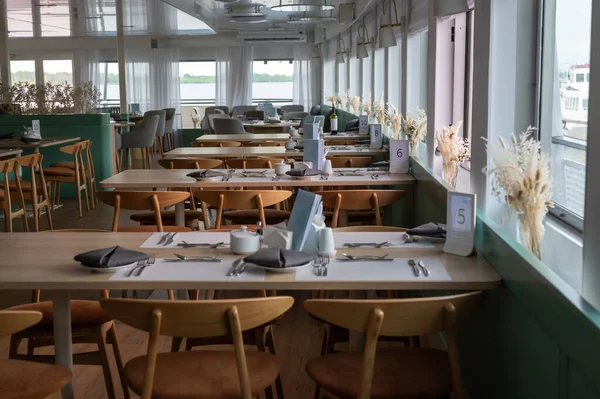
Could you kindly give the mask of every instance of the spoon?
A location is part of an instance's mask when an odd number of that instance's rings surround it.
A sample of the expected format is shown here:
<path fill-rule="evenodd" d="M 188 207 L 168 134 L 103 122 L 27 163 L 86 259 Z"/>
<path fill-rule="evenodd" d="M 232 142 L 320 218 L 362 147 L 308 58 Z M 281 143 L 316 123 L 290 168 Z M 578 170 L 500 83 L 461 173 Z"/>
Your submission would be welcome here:
<path fill-rule="evenodd" d="M 413 271 L 416 277 L 418 277 L 421 275 L 421 271 L 417 265 L 414 259 L 409 259 L 408 263 L 413 269 Z"/>
<path fill-rule="evenodd" d="M 386 255 L 380 256 L 354 256 L 349 254 L 343 253 L 342 254 L 343 256 L 349 259 L 354 260 L 370 260 L 385 259 L 390 254 L 388 253 L 384 254 Z"/>
<path fill-rule="evenodd" d="M 222 262 L 222 259 L 218 259 L 216 256 L 212 257 L 208 256 L 187 256 L 179 254 L 174 254 L 175 256 L 181 260 L 196 260 L 208 262 Z"/>

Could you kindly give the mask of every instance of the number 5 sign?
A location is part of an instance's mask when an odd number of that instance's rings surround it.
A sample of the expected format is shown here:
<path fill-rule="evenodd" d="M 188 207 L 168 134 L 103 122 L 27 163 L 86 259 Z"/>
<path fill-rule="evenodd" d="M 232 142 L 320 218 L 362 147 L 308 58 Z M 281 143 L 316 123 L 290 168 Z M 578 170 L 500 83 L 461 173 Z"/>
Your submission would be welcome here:
<path fill-rule="evenodd" d="M 408 173 L 409 165 L 408 140 L 390 140 L 389 145 L 390 152 L 389 156 L 390 162 L 390 173 Z"/>
<path fill-rule="evenodd" d="M 374 148 L 378 149 L 382 148 L 383 143 L 382 132 L 382 125 L 380 124 L 374 124 L 370 125 L 370 148 Z"/>

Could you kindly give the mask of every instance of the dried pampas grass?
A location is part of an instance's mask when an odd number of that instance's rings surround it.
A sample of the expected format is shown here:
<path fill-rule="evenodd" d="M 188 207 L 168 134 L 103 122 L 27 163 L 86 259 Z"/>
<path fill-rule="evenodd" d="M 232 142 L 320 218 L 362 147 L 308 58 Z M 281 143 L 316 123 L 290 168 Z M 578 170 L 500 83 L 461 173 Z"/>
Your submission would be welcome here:
<path fill-rule="evenodd" d="M 418 156 L 419 143 L 425 139 L 427 128 L 427 116 L 424 110 L 418 109 L 414 114 L 414 116 L 408 115 L 402 119 L 402 129 L 409 142 L 410 148 L 410 155 L 414 157 Z"/>
<path fill-rule="evenodd" d="M 523 234 L 523 244 L 536 257 L 541 258 L 541 244 L 544 234 L 544 219 L 549 207 L 553 205 L 552 198 L 552 181 L 549 156 L 541 152 L 541 143 L 533 137 L 535 127 L 528 127 L 526 131 L 517 136 L 511 135 L 511 143 L 507 144 L 500 136 L 497 144 L 487 143 L 487 151 L 490 156 L 492 165 L 483 171 L 491 178 L 492 193 L 500 201 L 504 200 L 509 204 L 508 213 L 517 213 Z"/>
<path fill-rule="evenodd" d="M 443 162 L 443 179 L 455 189 L 458 172 L 458 163 L 469 160 L 469 149 L 468 140 L 459 135 L 460 128 L 462 125 L 462 121 L 454 126 L 444 126 L 441 131 L 436 131 L 435 139 L 438 151 L 440 152 Z"/>
<path fill-rule="evenodd" d="M 388 102 L 388 110 L 385 111 L 385 115 L 386 119 L 389 124 L 392 131 L 392 138 L 398 140 L 396 139 L 400 139 L 400 132 L 402 125 L 402 119 L 403 121 L 402 113 L 397 110 L 395 106 Z"/>
<path fill-rule="evenodd" d="M 359 96 L 355 96 L 351 99 L 350 104 L 354 113 L 358 115 L 360 114 L 361 110 L 361 99 Z"/>

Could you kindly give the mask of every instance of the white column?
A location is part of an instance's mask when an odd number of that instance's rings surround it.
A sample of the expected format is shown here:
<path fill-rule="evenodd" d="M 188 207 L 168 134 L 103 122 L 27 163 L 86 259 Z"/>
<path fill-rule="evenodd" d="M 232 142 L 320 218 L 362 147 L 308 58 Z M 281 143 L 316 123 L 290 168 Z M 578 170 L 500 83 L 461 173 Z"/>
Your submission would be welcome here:
<path fill-rule="evenodd" d="M 408 27 L 407 18 L 403 16 L 402 27 L 402 38 L 401 61 L 401 99 L 400 101 L 401 105 L 400 110 L 402 114 L 406 117 L 408 111 L 407 102 L 408 71 Z M 405 1 L 405 5 L 403 15 L 408 15 L 410 8 Z"/>
<path fill-rule="evenodd" d="M 600 247 L 597 242 L 597 238 L 600 233 L 600 208 L 597 203 L 600 195 L 600 187 L 597 182 L 600 168 L 600 137 L 596 134 L 587 134 L 586 184 L 583 251 L 582 297 L 598 309 L 600 309 L 600 292 L 598 288 L 600 281 Z M 588 122 L 588 132 L 596 132 L 600 127 L 600 52 L 591 50 Z M 600 43 L 600 4 L 593 2 L 592 9 L 591 48 Z"/>
<path fill-rule="evenodd" d="M 127 89 L 126 78 L 125 42 L 123 22 L 123 0 L 116 0 L 117 47 L 118 68 L 119 74 L 119 80 L 120 102 L 121 113 L 127 113 L 128 111 Z"/>
<path fill-rule="evenodd" d="M 436 66 L 437 60 L 436 56 L 437 28 L 437 22 L 433 13 L 435 5 L 433 0 L 429 0 L 428 34 L 427 59 L 427 120 L 428 118 L 426 141 L 427 145 L 426 148 L 427 152 L 426 154 L 427 164 L 429 168 L 434 169 L 435 146 L 436 112 Z M 441 169 L 436 172 L 441 173 Z"/>
<path fill-rule="evenodd" d="M 2 0 L 0 3 L 0 72 L 1 82 L 5 85 L 10 85 L 10 59 L 8 45 L 8 32 L 7 9 L 7 2 Z M 8 101 L 8 99 L 4 99 L 4 101 Z"/>

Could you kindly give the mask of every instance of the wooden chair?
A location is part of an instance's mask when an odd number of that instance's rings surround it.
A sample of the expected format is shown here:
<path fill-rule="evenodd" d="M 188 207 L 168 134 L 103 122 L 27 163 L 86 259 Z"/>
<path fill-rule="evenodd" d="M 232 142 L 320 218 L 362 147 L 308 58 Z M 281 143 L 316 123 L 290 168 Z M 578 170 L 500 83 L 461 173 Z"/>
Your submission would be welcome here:
<path fill-rule="evenodd" d="M 362 168 L 370 166 L 373 162 L 373 158 L 366 156 L 357 156 L 355 157 L 330 157 L 327 159 L 331 160 L 333 168 L 351 168 L 353 167 L 358 168 Z"/>
<path fill-rule="evenodd" d="M 83 143 L 77 143 L 72 145 L 61 147 L 59 151 L 73 156 L 73 165 L 79 165 L 73 169 L 57 166 L 53 166 L 42 169 L 47 181 L 51 183 L 52 201 L 52 206 L 58 202 L 60 197 L 60 183 L 66 183 L 75 184 L 76 193 L 78 204 L 79 217 L 83 216 L 82 212 L 81 193 L 83 190 L 87 211 L 90 212 L 90 204 L 88 198 L 88 190 L 85 175 L 85 168 L 82 155 L 83 147 Z"/>
<path fill-rule="evenodd" d="M 162 232 L 185 231 L 191 231 L 191 229 L 181 226 L 164 226 L 161 214 L 161 208 L 170 207 L 191 197 L 188 192 L 172 191 L 124 191 L 116 190 L 114 191 L 102 191 L 97 193 L 99 200 L 115 208 L 113 218 L 112 231 L 117 232 L 132 232 L 149 231 Z M 153 210 L 155 218 L 155 225 L 145 226 L 118 227 L 119 217 L 121 209 L 136 210 Z"/>
<path fill-rule="evenodd" d="M 192 143 L 192 147 L 240 147 L 242 143 L 241 142 L 227 141 L 195 141 L 193 142 Z"/>
<path fill-rule="evenodd" d="M 46 364 L 17 360 L 1 360 L 0 361 L 0 396 L 4 399 L 36 398 L 61 399 L 60 389 L 71 380 L 72 374 L 69 370 L 52 364 Z M 0 337 L 7 336 L 32 327 L 42 319 L 42 313 L 33 311 L 0 311 Z"/>
<path fill-rule="evenodd" d="M 20 179 L 17 170 L 17 161 L 14 157 L 10 159 L 0 160 L 0 171 L 3 175 L 4 183 L 4 190 L 0 189 L 0 204 L 4 213 L 5 225 L 5 232 L 13 232 L 13 224 L 12 222 L 14 218 L 21 217 L 23 228 L 25 232 L 29 232 L 23 193 Z M 10 187 L 9 173 L 13 173 L 14 177 L 14 189 Z M 12 210 L 15 204 L 19 207 L 15 210 Z M 12 199 L 16 199 L 17 203 L 13 204 Z"/>
<path fill-rule="evenodd" d="M 235 159 L 230 159 L 226 160 L 226 164 L 227 168 L 232 169 L 256 169 L 261 168 L 272 169 L 276 163 L 284 162 L 284 160 L 279 158 L 237 158 Z"/>
<path fill-rule="evenodd" d="M 166 169 L 212 169 L 221 168 L 223 165 L 223 161 L 218 159 L 210 159 L 176 158 L 169 159 L 163 159 L 157 160 L 160 166 Z"/>
<path fill-rule="evenodd" d="M 36 232 L 39 232 L 39 220 L 42 208 L 45 207 L 50 230 L 53 230 L 50 201 L 48 189 L 42 168 L 42 162 L 43 156 L 40 154 L 33 154 L 16 158 L 17 165 L 23 168 L 28 168 L 30 172 L 30 181 L 22 180 L 20 182 L 23 199 L 31 201 L 34 219 L 34 227 Z M 17 187 L 18 183 L 16 179 L 11 179 L 8 183 L 12 196 L 18 201 L 20 196 Z M 7 188 L 3 183 L 2 188 Z"/>
<path fill-rule="evenodd" d="M 109 363 L 107 351 L 107 343 L 112 345 L 115 359 L 125 398 L 129 399 L 129 392 L 123 378 L 123 364 L 117 338 L 116 328 L 111 316 L 104 311 L 98 301 L 82 300 L 71 300 L 72 344 L 94 344 L 99 348 L 95 351 L 78 352 L 73 355 L 73 363 L 81 365 L 101 365 L 107 393 L 109 399 L 116 399 Z M 34 354 L 36 348 L 54 345 L 54 318 L 53 305 L 51 301 L 46 301 L 15 306 L 7 310 L 14 311 L 33 311 L 41 313 L 41 321 L 37 324 L 24 330 L 12 334 L 10 344 L 9 359 L 26 360 L 42 363 L 55 363 L 54 355 Z M 18 353 L 18 346 L 23 340 L 27 340 L 27 354 Z M 101 291 L 101 297 L 108 297 L 108 291 Z"/>
<path fill-rule="evenodd" d="M 263 226 L 278 223 L 289 218 L 290 212 L 273 209 L 265 209 L 263 208 L 277 204 L 291 197 L 292 192 L 285 190 L 263 190 L 209 191 L 195 191 L 194 196 L 205 204 L 217 207 L 217 212 L 215 229 L 228 229 L 238 228 L 237 226 L 223 225 L 221 220 L 226 219 L 243 224 L 254 224 L 259 220 Z M 205 215 L 205 226 L 209 226 L 207 217 Z M 236 209 L 225 213 L 224 209 Z"/>
<path fill-rule="evenodd" d="M 252 142 L 247 142 L 243 143 L 244 148 L 245 147 L 269 147 L 284 146 L 284 142 L 280 141 L 256 141 Z"/>
<path fill-rule="evenodd" d="M 237 398 L 250 399 L 258 396 L 270 386 L 279 374 L 279 364 L 274 356 L 260 351 L 245 351 L 242 333 L 273 322 L 291 308 L 294 300 L 290 297 L 274 297 L 233 300 L 194 301 L 168 301 L 105 299 L 100 302 L 107 312 L 126 324 L 149 333 L 148 354 L 132 359 L 125 365 L 125 375 L 128 386 L 143 399 L 155 397 L 168 398 L 192 397 L 201 398 Z M 196 338 L 204 338 L 231 335 L 235 349 L 226 351 L 219 350 L 158 353 L 158 343 L 159 335 Z"/>
<path fill-rule="evenodd" d="M 319 191 L 315 193 L 321 195 L 324 208 L 333 209 L 331 224 L 332 229 L 338 227 L 340 211 L 360 211 L 369 210 L 365 215 L 368 219 L 375 219 L 375 223 L 378 227 L 382 225 L 380 207 L 390 205 L 404 197 L 405 192 L 402 190 L 333 190 L 331 191 Z"/>
<path fill-rule="evenodd" d="M 309 300 L 304 303 L 306 310 L 318 319 L 339 327 L 367 334 L 364 352 L 344 352 L 318 357 L 309 361 L 306 366 L 307 373 L 317 384 L 316 399 L 321 394 L 344 398 L 373 399 L 428 398 L 446 398 L 465 399 L 458 358 L 458 352 L 454 332 L 455 323 L 471 312 L 481 300 L 481 292 L 460 295 L 429 298 L 386 300 Z M 377 350 L 378 337 L 407 337 L 438 333 L 444 331 L 449 352 L 429 348 L 409 347 L 389 348 Z"/>

